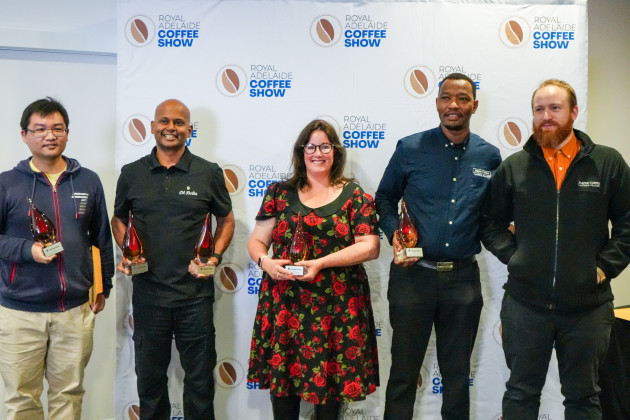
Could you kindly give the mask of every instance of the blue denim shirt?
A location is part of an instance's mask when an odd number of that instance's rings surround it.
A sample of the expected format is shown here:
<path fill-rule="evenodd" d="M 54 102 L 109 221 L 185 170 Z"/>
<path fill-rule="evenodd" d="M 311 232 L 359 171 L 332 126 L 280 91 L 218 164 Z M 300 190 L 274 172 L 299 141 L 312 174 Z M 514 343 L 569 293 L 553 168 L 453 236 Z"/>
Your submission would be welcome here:
<path fill-rule="evenodd" d="M 481 250 L 478 234 L 481 201 L 492 174 L 501 162 L 499 149 L 472 133 L 461 145 L 454 145 L 444 134 L 441 127 L 433 129 L 411 135 L 400 140 L 380 182 L 375 198 L 375 202 L 379 218 L 379 225 L 391 243 L 398 219 L 398 205 L 401 198 L 405 200 L 412 220 L 420 236 L 418 246 L 422 247 L 426 260 L 454 260 L 472 257 Z"/>

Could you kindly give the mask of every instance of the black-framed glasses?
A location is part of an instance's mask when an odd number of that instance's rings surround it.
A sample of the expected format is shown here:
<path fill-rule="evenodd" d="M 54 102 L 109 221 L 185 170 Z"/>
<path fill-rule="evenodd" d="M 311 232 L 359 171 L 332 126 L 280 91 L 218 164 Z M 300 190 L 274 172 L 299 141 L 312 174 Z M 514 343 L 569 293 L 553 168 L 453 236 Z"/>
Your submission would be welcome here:
<path fill-rule="evenodd" d="M 333 147 L 333 145 L 329 143 L 324 143 L 319 145 L 315 145 L 309 143 L 301 147 L 305 148 L 304 149 L 304 153 L 311 155 L 315 153 L 316 149 L 320 148 L 319 149 L 322 154 L 328 154 L 332 151 Z"/>
<path fill-rule="evenodd" d="M 59 137 L 64 135 L 68 132 L 68 128 L 54 128 L 50 129 L 44 128 L 38 128 L 33 130 L 31 129 L 26 129 L 25 131 L 30 133 L 34 135 L 34 136 L 38 138 L 42 138 L 46 136 L 49 131 L 56 137 Z"/>

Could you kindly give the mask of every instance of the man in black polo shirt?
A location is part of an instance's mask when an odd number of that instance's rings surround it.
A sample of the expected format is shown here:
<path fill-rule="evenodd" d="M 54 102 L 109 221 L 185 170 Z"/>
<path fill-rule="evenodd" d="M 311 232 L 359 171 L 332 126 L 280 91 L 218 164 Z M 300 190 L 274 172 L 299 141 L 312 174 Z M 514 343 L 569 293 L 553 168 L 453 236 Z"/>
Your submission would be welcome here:
<path fill-rule="evenodd" d="M 185 372 L 184 397 L 184 416 L 188 419 L 214 419 L 213 404 L 214 391 L 213 370 L 216 363 L 215 336 L 213 317 L 214 285 L 212 279 L 194 275 L 189 267 L 193 252 L 207 214 L 212 213 L 216 218 L 215 251 L 208 264 L 218 265 L 231 240 L 235 224 L 229 196 L 220 167 L 192 154 L 185 145 L 192 131 L 189 109 L 179 100 L 169 99 L 157 106 L 151 128 L 157 144 L 149 155 L 123 167 L 117 186 L 112 226 L 116 243 L 122 244 L 129 212 L 133 213 L 135 229 L 142 243 L 148 271 L 133 276 L 133 297 L 135 358 L 141 419 L 170 419 L 170 405 L 167 382 L 167 370 L 171 357 L 171 342 L 174 335 L 182 366 Z M 129 275 L 130 261 L 123 259 L 117 268 Z"/>

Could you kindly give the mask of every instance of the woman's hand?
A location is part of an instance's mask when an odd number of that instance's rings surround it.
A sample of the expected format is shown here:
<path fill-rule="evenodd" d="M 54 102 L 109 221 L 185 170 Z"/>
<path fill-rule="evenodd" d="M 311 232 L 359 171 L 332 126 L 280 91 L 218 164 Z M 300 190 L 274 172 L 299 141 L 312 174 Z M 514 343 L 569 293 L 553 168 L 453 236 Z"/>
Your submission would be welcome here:
<path fill-rule="evenodd" d="M 320 259 L 313 260 L 308 260 L 295 263 L 292 265 L 299 266 L 304 266 L 304 274 L 301 276 L 295 276 L 295 280 L 302 281 L 314 281 L 320 271 L 324 268 L 324 265 Z"/>
<path fill-rule="evenodd" d="M 295 280 L 296 278 L 292 275 L 290 271 L 284 268 L 285 265 L 290 265 L 291 261 L 287 259 L 279 259 L 265 258 L 262 262 L 262 269 L 268 273 L 272 279 L 277 280 Z"/>

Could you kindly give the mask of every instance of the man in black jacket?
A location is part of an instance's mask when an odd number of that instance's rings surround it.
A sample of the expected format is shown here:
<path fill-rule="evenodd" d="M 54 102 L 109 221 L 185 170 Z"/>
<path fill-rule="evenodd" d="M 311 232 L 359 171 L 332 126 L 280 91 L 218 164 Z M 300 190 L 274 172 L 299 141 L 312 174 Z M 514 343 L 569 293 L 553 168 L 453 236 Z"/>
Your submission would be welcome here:
<path fill-rule="evenodd" d="M 491 182 L 484 204 L 482 220 L 482 241 L 487 248 L 509 267 L 501 313 L 504 351 L 510 374 L 503 400 L 503 416 L 504 420 L 537 418 L 549 361 L 555 346 L 565 408 L 565 417 L 569 419 L 602 419 L 598 396 L 598 370 L 608 348 L 610 331 L 614 318 L 610 280 L 618 275 L 630 262 L 630 169 L 619 153 L 611 148 L 594 144 L 586 134 L 572 128 L 578 113 L 576 94 L 568 83 L 553 79 L 543 82 L 532 96 L 533 126 L 534 132 L 521 151 L 507 158 L 498 169 Z M 515 234 L 507 228 L 514 221 Z"/>

